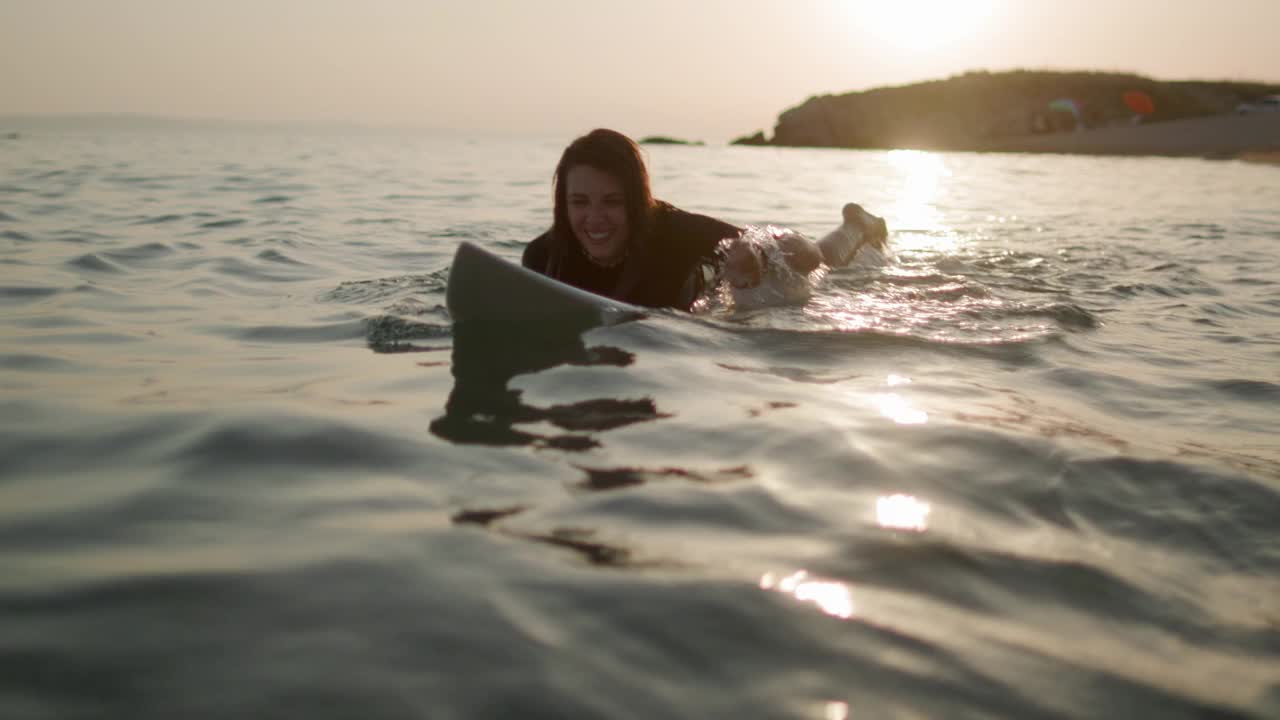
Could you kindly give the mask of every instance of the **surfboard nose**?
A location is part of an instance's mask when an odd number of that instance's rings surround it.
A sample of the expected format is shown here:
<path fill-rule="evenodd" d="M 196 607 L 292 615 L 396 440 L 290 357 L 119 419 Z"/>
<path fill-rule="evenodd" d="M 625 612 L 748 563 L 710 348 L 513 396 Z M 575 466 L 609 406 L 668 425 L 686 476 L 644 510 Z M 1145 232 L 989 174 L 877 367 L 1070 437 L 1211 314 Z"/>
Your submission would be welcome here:
<path fill-rule="evenodd" d="M 579 330 L 603 324 L 612 324 L 640 316 L 640 309 L 560 282 L 510 262 L 468 241 L 462 241 L 456 249 L 446 289 L 446 307 L 453 322 L 484 323 L 492 325 L 504 323 L 533 324 L 542 323 L 560 328 L 581 326 Z"/>

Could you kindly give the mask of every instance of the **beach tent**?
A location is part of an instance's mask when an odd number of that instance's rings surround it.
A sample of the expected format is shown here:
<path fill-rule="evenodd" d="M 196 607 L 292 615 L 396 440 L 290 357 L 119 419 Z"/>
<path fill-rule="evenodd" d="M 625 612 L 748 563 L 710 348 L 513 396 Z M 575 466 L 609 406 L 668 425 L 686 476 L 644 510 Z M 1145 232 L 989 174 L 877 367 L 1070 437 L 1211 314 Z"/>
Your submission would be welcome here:
<path fill-rule="evenodd" d="M 1076 130 L 1080 131 L 1084 129 L 1084 124 L 1082 115 L 1079 106 L 1073 99 L 1067 98 L 1060 98 L 1050 102 L 1048 106 L 1051 111 L 1063 112 L 1067 112 L 1071 113 L 1075 121 Z"/>
<path fill-rule="evenodd" d="M 1123 93 L 1123 101 L 1132 111 L 1138 115 L 1151 115 L 1154 111 L 1154 102 L 1151 97 L 1146 92 L 1134 90 Z"/>

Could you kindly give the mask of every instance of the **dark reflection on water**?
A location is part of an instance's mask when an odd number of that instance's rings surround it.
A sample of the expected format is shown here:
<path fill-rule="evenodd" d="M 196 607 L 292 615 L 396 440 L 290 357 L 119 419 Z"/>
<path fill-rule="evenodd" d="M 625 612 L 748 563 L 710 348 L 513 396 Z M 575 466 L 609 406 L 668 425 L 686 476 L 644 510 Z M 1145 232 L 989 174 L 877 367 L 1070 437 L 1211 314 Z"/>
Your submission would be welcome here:
<path fill-rule="evenodd" d="M 500 521 L 524 511 L 527 507 L 518 505 L 509 507 L 489 509 L 470 509 L 457 512 L 451 518 L 453 523 L 459 525 L 475 525 L 492 528 L 502 535 L 569 550 L 576 553 L 592 565 L 625 568 L 665 566 L 672 564 L 665 561 L 637 559 L 632 549 L 613 543 L 609 543 L 596 539 L 596 531 L 590 528 L 574 527 L 559 527 L 544 531 L 519 530 L 501 525 Z"/>
<path fill-rule="evenodd" d="M 619 568 L 651 567 L 666 565 L 662 562 L 641 560 L 636 558 L 633 550 L 622 546 L 599 541 L 594 538 L 596 531 L 588 528 L 556 528 L 546 532 L 521 532 L 504 530 L 504 534 L 573 551 L 592 565 Z"/>
<path fill-rule="evenodd" d="M 462 510 L 454 514 L 451 519 L 454 524 L 471 524 L 483 526 L 487 526 L 494 522 L 506 517 L 516 514 L 525 510 L 525 506 L 518 505 L 513 507 L 486 509 Z"/>
<path fill-rule="evenodd" d="M 753 472 L 746 465 L 708 472 L 699 472 L 677 467 L 651 468 L 620 467 L 610 468 L 594 468 L 578 466 L 578 469 L 585 473 L 586 478 L 574 486 L 580 489 L 590 491 L 604 491 L 639 485 L 652 481 L 674 478 L 699 483 L 714 483 L 753 478 Z"/>
<path fill-rule="evenodd" d="M 585 346 L 579 327 L 526 322 L 518 325 L 494 323 L 475 326 L 457 323 L 453 331 L 452 373 L 456 382 L 446 403 L 445 414 L 431 422 L 430 431 L 436 436 L 456 444 L 527 445 L 577 452 L 599 447 L 599 442 L 589 433 L 606 431 L 641 422 L 671 417 L 658 411 L 652 398 L 628 399 L 599 398 L 543 408 L 522 402 L 521 391 L 506 386 L 516 375 L 537 372 L 562 365 L 626 367 L 634 362 L 634 354 L 612 346 Z M 544 435 L 517 429 L 516 425 L 546 421 L 568 433 Z"/>

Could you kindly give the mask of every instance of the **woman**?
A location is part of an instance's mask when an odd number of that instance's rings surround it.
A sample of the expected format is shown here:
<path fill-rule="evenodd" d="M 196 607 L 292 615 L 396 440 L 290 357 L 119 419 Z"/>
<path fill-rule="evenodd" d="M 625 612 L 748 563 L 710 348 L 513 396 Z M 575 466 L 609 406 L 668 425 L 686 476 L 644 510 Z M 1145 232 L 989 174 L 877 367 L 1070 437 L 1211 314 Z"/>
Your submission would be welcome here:
<path fill-rule="evenodd" d="M 550 230 L 529 243 L 523 255 L 523 266 L 583 289 L 638 305 L 689 309 L 701 289 L 702 267 L 715 264 L 719 241 L 739 236 L 741 229 L 713 218 L 682 211 L 652 198 L 647 170 L 637 145 L 623 134 L 599 128 L 575 140 L 565 150 L 555 170 L 553 224 Z"/>
<path fill-rule="evenodd" d="M 652 197 L 648 174 L 638 146 L 626 136 L 611 130 L 596 129 L 568 145 L 555 169 L 553 227 L 526 246 L 522 262 L 525 267 L 585 290 L 641 306 L 689 309 L 704 287 L 704 269 L 718 270 L 723 261 L 726 278 L 735 286 L 748 287 L 760 282 L 767 259 L 758 247 L 742 238 L 743 229 L 707 216 L 685 212 Z M 791 232 L 774 238 L 787 264 L 798 273 L 809 273 L 824 260 L 819 246 Z M 716 251 L 727 238 L 724 256 Z"/>

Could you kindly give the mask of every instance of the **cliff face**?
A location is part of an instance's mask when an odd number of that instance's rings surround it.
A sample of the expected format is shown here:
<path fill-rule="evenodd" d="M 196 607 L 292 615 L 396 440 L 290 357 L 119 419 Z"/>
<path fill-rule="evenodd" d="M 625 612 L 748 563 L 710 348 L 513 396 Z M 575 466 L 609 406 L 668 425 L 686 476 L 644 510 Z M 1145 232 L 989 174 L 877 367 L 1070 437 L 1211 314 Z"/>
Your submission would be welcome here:
<path fill-rule="evenodd" d="M 1143 124 L 1232 112 L 1237 104 L 1280 90 L 1280 86 L 1241 82 L 1161 81 L 1130 74 L 1015 71 L 1002 73 L 973 72 L 943 80 L 845 94 L 814 97 L 780 115 L 771 140 L 755 137 L 734 142 L 788 146 L 863 148 L 906 148 L 940 150 L 980 150 L 994 148 L 1010 138 L 1075 130 L 1078 126 L 1097 128 L 1132 124 L 1135 113 L 1125 101 L 1125 93 L 1140 92 L 1149 98 L 1154 110 L 1142 118 Z"/>

